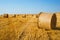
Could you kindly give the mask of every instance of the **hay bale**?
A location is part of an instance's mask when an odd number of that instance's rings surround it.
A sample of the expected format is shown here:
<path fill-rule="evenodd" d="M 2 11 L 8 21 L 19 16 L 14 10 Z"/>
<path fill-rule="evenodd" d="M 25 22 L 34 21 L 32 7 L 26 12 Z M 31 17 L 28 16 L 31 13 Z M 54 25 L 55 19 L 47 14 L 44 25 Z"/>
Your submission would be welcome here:
<path fill-rule="evenodd" d="M 4 18 L 8 18 L 8 14 L 4 14 L 4 16 L 3 14 Z"/>
<path fill-rule="evenodd" d="M 21 18 L 26 18 L 26 15 L 24 14 L 16 14 L 16 17 Z"/>
<path fill-rule="evenodd" d="M 16 14 L 8 14 L 8 18 L 15 18 L 16 16 Z"/>
<path fill-rule="evenodd" d="M 60 28 L 60 13 L 58 12 L 56 13 L 57 19 L 56 28 Z"/>
<path fill-rule="evenodd" d="M 56 15 L 54 14 L 44 13 L 42 12 L 39 17 L 39 28 L 51 29 L 55 28 L 56 24 Z"/>

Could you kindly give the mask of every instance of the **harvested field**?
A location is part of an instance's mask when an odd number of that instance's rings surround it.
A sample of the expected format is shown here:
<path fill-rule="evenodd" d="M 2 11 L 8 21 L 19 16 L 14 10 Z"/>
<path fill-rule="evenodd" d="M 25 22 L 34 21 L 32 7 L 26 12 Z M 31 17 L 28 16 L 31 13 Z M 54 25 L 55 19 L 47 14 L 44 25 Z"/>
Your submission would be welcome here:
<path fill-rule="evenodd" d="M 38 18 L 39 18 L 39 14 L 37 18 L 37 15 L 36 14 L 32 15 L 31 14 L 30 15 L 29 14 L 28 15 L 27 14 L 26 15 L 24 14 L 24 15 L 15 15 L 15 16 L 14 15 L 11 16 L 11 15 L 9 16 L 9 15 L 8 16 L 6 15 L 5 16 L 3 15 L 3 16 L 0 16 L 0 40 L 60 40 L 60 29 L 59 28 L 60 26 L 59 26 L 60 24 L 58 23 L 60 21 L 59 19 L 60 19 L 60 18 L 57 17 L 57 21 L 58 21 L 57 24 L 56 28 L 54 29 L 52 29 L 49 23 L 51 22 L 51 18 L 50 17 L 48 18 L 48 17 L 45 17 L 45 18 L 47 18 L 45 21 L 44 20 L 42 20 L 42 23 L 44 21 L 44 22 L 47 22 L 47 24 L 45 26 L 43 26 L 46 23 L 42 24 L 43 28 L 40 28 L 41 27 L 39 23 L 40 22 Z M 49 20 L 49 21 L 46 21 L 46 20 Z M 50 15 L 49 13 L 48 15 Z M 40 14 L 41 15 L 41 14 Z M 47 15 L 46 15 L 47 16 Z M 58 16 L 58 15 L 57 15 Z M 7 16 L 7 17 L 6 16 Z M 44 17 L 43 17 L 44 18 Z M 55 17 L 54 17 L 55 18 Z M 41 20 L 41 19 L 40 19 Z M 52 19 L 53 20 L 53 19 Z M 55 20 L 56 21 L 56 20 Z M 59 20 L 59 21 L 58 20 Z M 59 24 L 59 25 L 58 25 Z M 44 28 L 45 27 L 45 28 Z"/>

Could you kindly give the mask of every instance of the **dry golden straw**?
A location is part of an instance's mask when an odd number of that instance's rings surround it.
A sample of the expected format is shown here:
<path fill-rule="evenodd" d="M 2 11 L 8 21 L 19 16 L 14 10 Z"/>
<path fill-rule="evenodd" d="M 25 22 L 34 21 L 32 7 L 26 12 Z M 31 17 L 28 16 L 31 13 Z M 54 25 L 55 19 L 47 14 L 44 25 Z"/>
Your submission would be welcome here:
<path fill-rule="evenodd" d="M 41 13 L 39 17 L 39 27 L 41 28 L 50 29 L 55 28 L 56 24 L 56 15 L 54 14 L 45 13 Z"/>
<path fill-rule="evenodd" d="M 58 13 L 57 14 L 49 14 L 49 13 L 44 13 L 42 12 L 41 14 L 14 14 L 13 16 L 12 14 L 5 14 L 0 16 L 0 40 L 60 40 L 60 30 L 54 30 L 55 28 L 59 28 L 60 27 L 60 22 L 59 21 L 60 21 L 60 16 L 59 16 L 60 14 Z M 51 30 L 45 30 L 45 29 L 51 29 Z M 57 25 L 56 25 L 56 21 L 57 21 Z M 38 28 L 38 27 L 40 27 Z M 56 17 L 57 16 L 57 17 Z M 57 18 L 57 19 L 56 18 Z M 53 29 L 53 30 L 52 29 Z"/>
<path fill-rule="evenodd" d="M 56 28 L 60 28 L 60 12 L 58 12 L 56 13 L 57 19 Z"/>

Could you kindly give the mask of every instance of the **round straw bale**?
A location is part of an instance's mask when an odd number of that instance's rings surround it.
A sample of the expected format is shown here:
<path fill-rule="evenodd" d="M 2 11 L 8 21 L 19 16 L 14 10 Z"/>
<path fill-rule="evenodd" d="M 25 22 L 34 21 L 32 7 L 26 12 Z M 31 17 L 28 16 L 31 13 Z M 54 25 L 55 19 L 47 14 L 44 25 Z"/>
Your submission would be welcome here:
<path fill-rule="evenodd" d="M 4 16 L 3 14 L 4 18 L 8 18 L 8 14 L 4 14 Z"/>
<path fill-rule="evenodd" d="M 51 29 L 55 28 L 56 24 L 56 14 L 47 13 L 43 13 L 43 11 L 39 16 L 39 20 L 38 18 L 39 22 L 38 25 L 39 23 L 39 28 L 50 29 Z"/>
<path fill-rule="evenodd" d="M 57 19 L 56 28 L 60 28 L 60 12 L 57 12 L 56 15 Z"/>
<path fill-rule="evenodd" d="M 16 16 L 16 14 L 9 14 L 8 17 L 11 18 L 15 18 Z"/>

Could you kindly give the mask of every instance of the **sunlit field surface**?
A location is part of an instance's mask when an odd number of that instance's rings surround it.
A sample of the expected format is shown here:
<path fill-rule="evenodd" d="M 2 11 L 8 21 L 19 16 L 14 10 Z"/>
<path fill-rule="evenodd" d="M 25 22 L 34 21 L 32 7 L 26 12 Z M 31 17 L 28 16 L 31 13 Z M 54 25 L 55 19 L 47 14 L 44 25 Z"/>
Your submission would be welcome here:
<path fill-rule="evenodd" d="M 60 26 L 60 13 L 56 13 L 57 15 L 57 21 L 56 19 L 57 23 L 56 21 L 57 24 L 56 25 L 57 29 L 44 29 L 37 27 L 39 26 L 38 23 L 38 19 L 39 15 L 37 14 L 25 14 L 27 15 L 23 14 L 19 14 L 6 16 L 7 15 L 3 16 L 5 15 L 0 16 L 0 40 L 60 40 L 60 28 L 59 30 Z"/>

